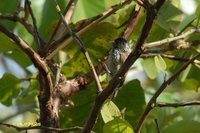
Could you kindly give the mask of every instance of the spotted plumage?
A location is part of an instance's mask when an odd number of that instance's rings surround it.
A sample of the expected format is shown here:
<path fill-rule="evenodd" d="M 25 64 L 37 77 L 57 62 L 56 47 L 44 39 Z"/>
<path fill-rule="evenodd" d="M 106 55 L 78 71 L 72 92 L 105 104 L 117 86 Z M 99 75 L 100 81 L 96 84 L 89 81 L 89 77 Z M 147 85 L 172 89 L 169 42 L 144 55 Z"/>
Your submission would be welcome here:
<path fill-rule="evenodd" d="M 114 41 L 110 44 L 112 44 L 112 48 L 109 53 L 108 60 L 108 68 L 110 72 L 110 77 L 112 78 L 118 71 L 127 58 L 131 51 L 130 44 L 130 42 L 129 42 L 125 39 L 121 37 L 119 38 L 118 38 Z M 124 77 L 120 77 L 122 78 L 120 83 L 119 84 L 118 88 L 120 88 L 123 84 L 125 79 L 125 75 Z M 114 96 L 115 98 L 115 93 Z"/>

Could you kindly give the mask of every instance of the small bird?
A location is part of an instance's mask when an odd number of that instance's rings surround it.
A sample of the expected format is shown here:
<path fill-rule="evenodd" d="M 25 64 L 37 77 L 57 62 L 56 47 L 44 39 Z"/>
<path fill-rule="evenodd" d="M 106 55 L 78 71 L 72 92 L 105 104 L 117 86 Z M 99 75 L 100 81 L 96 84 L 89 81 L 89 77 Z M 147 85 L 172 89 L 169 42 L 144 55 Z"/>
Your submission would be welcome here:
<path fill-rule="evenodd" d="M 111 41 L 112 47 L 112 48 L 109 53 L 108 60 L 108 68 L 110 75 L 111 78 L 115 75 L 120 68 L 127 58 L 131 51 L 131 47 L 129 46 L 132 44 L 125 39 L 126 38 L 120 37 L 118 38 L 112 42 Z M 118 87 L 119 89 L 123 84 L 126 76 L 124 76 L 121 81 Z M 116 97 L 117 92 L 115 92 L 114 97 Z"/>

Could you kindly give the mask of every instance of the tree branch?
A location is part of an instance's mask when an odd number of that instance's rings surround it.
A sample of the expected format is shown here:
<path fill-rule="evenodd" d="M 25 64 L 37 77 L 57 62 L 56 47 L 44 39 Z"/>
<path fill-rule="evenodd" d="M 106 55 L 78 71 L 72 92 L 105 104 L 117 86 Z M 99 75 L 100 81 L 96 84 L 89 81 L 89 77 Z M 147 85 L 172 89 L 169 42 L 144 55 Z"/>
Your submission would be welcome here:
<path fill-rule="evenodd" d="M 28 7 L 28 12 L 29 10 L 32 19 L 33 25 L 34 35 L 37 43 L 39 47 L 39 48 L 43 48 L 44 46 L 44 42 L 40 36 L 39 35 L 37 26 L 36 22 L 37 24 L 36 19 L 34 15 L 31 7 L 31 3 L 30 0 L 26 0 L 25 4 L 26 4 L 28 5 L 24 5 Z"/>
<path fill-rule="evenodd" d="M 182 39 L 194 33 L 200 33 L 200 29 L 192 29 L 188 31 L 181 35 L 175 37 L 169 38 L 164 39 L 159 41 L 148 43 L 144 44 L 144 48 L 149 48 L 158 46 L 163 45 L 163 44 L 172 42 L 177 40 Z"/>
<path fill-rule="evenodd" d="M 0 31 L 6 35 L 15 42 L 16 45 L 20 47 L 23 52 L 27 54 L 32 61 L 35 66 L 39 71 L 38 82 L 39 80 L 40 88 L 40 93 L 38 99 L 39 97 L 40 107 L 40 121 L 42 125 L 46 126 L 50 126 L 54 127 L 58 125 L 56 114 L 53 113 L 51 105 L 52 105 L 53 101 L 52 97 L 53 95 L 53 85 L 50 73 L 49 72 L 48 67 L 45 61 L 24 41 L 22 39 L 6 29 L 6 28 L 1 25 L 0 26 Z"/>
<path fill-rule="evenodd" d="M 21 18 L 17 15 L 19 14 L 16 14 L 12 15 L 0 15 L 0 19 L 8 20 L 14 22 L 18 22 L 25 27 L 28 32 L 33 36 L 36 42 L 38 41 L 36 40 L 38 40 L 36 35 L 34 31 L 34 27 L 29 23 L 28 22 L 25 18 Z M 42 40 L 41 38 L 41 42 L 44 43 L 46 43 Z"/>
<path fill-rule="evenodd" d="M 144 11 L 143 7 L 140 7 L 138 11 L 135 11 L 135 7 L 133 10 L 131 14 L 129 19 L 129 23 L 127 27 L 124 31 L 122 36 L 125 36 L 123 37 L 127 39 L 131 34 L 135 28 L 138 22 L 140 17 L 141 17 L 141 13 Z"/>
<path fill-rule="evenodd" d="M 0 25 L 0 31 L 6 35 L 16 43 L 16 45 L 18 45 L 24 53 L 26 53 L 32 61 L 37 68 L 41 70 L 41 69 L 45 69 L 42 71 L 47 72 L 48 72 L 48 70 L 47 66 L 43 65 L 45 64 L 43 60 L 41 60 L 40 56 L 30 47 L 29 46 L 26 42 L 19 37 L 14 34 L 6 29 L 4 26 Z"/>
<path fill-rule="evenodd" d="M 149 113 L 152 109 L 154 107 L 152 107 L 156 102 L 158 96 L 165 90 L 167 86 L 173 82 L 181 72 L 185 70 L 189 64 L 190 64 L 196 59 L 199 57 L 200 57 L 200 54 L 198 54 L 198 55 L 194 57 L 190 60 L 186 62 L 183 66 L 176 71 L 176 73 L 167 80 L 163 82 L 163 83 L 153 96 L 148 103 L 145 109 L 145 110 L 139 119 L 135 128 L 135 133 L 141 132 L 140 131 L 140 129 L 144 121 Z"/>
<path fill-rule="evenodd" d="M 65 132 L 76 131 L 81 131 L 82 129 L 83 128 L 78 126 L 67 128 L 55 128 L 43 126 L 35 126 L 21 127 L 10 124 L 0 122 L 0 126 L 1 125 L 14 128 L 15 129 L 18 131 L 22 131 L 33 130 L 37 129 L 49 131 Z M 92 130 L 91 133 L 94 133 Z"/>
<path fill-rule="evenodd" d="M 66 21 L 65 20 L 64 16 L 63 16 L 60 8 L 57 2 L 57 0 L 54 0 L 56 7 L 56 9 L 60 16 L 65 27 L 70 34 L 80 47 L 82 52 L 83 52 L 84 55 L 89 65 L 92 70 L 96 83 L 98 90 L 99 91 L 100 91 L 101 93 L 102 89 L 98 76 L 96 72 L 93 64 L 89 55 L 89 54 L 85 48 L 82 41 L 71 29 L 68 25 Z"/>
<path fill-rule="evenodd" d="M 82 76 L 79 76 L 71 80 L 68 80 L 69 83 L 72 83 L 71 89 L 66 89 L 68 90 L 67 93 L 68 95 L 66 96 L 70 96 L 77 91 L 81 90 L 77 88 L 82 88 L 87 85 L 93 81 L 93 76 L 92 72 L 88 72 L 88 73 Z M 144 58 L 154 57 L 155 56 L 160 55 L 165 58 L 169 58 L 168 59 L 182 62 L 186 62 L 191 59 L 181 57 L 177 57 L 173 55 L 157 53 L 150 53 L 146 52 L 142 54 L 141 57 Z M 103 67 L 102 64 L 103 63 L 107 64 L 106 61 L 107 63 L 107 58 L 105 57 L 102 61 L 102 63 L 100 63 L 99 64 L 95 66 L 95 69 L 98 75 L 105 69 Z M 196 67 L 200 69 L 200 65 L 199 63 L 194 61 L 192 64 Z M 72 89 L 75 88 L 77 89 Z"/>
<path fill-rule="evenodd" d="M 188 101 L 190 102 L 176 103 L 161 103 L 159 102 L 155 104 L 155 107 L 175 107 L 175 108 L 179 107 L 192 106 L 199 106 L 200 105 L 200 101 Z"/>
<path fill-rule="evenodd" d="M 154 119 L 155 125 L 156 123 L 156 128 L 158 133 L 161 133 L 160 128 L 158 124 L 158 123 L 157 119 Z"/>
<path fill-rule="evenodd" d="M 67 23 L 70 23 L 71 22 L 71 18 L 73 14 L 75 7 L 75 6 L 77 2 L 77 0 L 70 0 L 68 5 L 67 6 L 65 10 L 65 14 L 64 12 L 66 18 L 67 19 L 65 19 Z M 62 21 L 62 20 L 61 19 L 61 21 Z"/>
<path fill-rule="evenodd" d="M 165 0 L 158 0 L 156 4 L 156 9 L 155 11 L 153 6 L 147 9 L 147 14 L 146 21 L 144 25 L 140 36 L 137 42 L 135 50 L 131 52 L 125 62 L 117 73 L 112 79 L 109 83 L 109 84 L 102 92 L 98 94 L 94 105 L 91 113 L 81 133 L 86 133 L 90 131 L 93 127 L 95 123 L 101 108 L 105 100 L 113 93 L 120 82 L 121 79 L 132 65 L 140 56 L 142 53 L 142 46 L 149 33 L 152 26 L 154 20 L 157 14 L 157 12 L 163 4 L 164 4 Z"/>

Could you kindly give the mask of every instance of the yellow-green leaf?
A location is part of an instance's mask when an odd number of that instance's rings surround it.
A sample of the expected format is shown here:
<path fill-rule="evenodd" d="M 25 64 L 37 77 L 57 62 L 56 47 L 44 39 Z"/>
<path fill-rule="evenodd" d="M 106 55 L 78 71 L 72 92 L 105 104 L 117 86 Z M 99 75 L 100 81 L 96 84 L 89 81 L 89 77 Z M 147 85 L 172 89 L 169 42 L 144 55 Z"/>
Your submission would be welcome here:
<path fill-rule="evenodd" d="M 101 110 L 101 114 L 104 121 L 106 123 L 112 120 L 116 117 L 121 117 L 120 111 L 116 105 L 110 100 L 107 100 L 104 104 Z"/>
<path fill-rule="evenodd" d="M 166 64 L 162 57 L 159 55 L 157 56 L 154 57 L 154 58 L 156 66 L 158 70 L 165 71 L 166 69 Z"/>
<path fill-rule="evenodd" d="M 150 79 L 155 79 L 157 76 L 159 71 L 158 70 L 156 66 L 155 62 L 153 58 L 150 58 L 146 59 L 141 61 L 143 62 L 141 62 L 144 69 L 147 75 Z"/>
<path fill-rule="evenodd" d="M 103 128 L 103 132 L 106 133 L 134 133 L 134 132 L 130 124 L 126 121 L 119 118 L 115 118 L 115 119 L 105 124 Z"/>

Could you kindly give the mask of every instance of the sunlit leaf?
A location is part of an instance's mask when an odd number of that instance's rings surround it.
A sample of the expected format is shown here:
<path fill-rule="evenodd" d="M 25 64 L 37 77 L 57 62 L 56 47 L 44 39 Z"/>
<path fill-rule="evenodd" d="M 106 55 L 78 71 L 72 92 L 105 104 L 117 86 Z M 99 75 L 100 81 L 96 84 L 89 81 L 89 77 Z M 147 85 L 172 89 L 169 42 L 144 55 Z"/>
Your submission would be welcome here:
<path fill-rule="evenodd" d="M 135 6 L 135 2 L 130 3 L 129 5 L 127 5 L 123 8 L 122 8 L 115 13 L 117 14 L 114 14 L 108 17 L 105 21 L 107 21 L 111 23 L 117 27 L 119 27 L 123 25 L 125 23 L 126 23 L 129 18 L 131 13 L 133 10 Z"/>
<path fill-rule="evenodd" d="M 185 27 L 186 29 L 186 25 L 187 26 L 192 22 L 193 22 L 195 18 L 196 20 L 196 15 L 192 15 L 188 16 L 181 22 L 177 28 L 177 33 L 178 33 L 184 29 Z"/>
<path fill-rule="evenodd" d="M 82 0 L 77 2 L 77 6 L 76 6 L 72 20 L 73 22 L 77 22 L 78 20 L 85 19 L 92 17 L 99 14 L 105 10 L 106 9 L 104 1 L 100 1 L 86 0 Z"/>
<path fill-rule="evenodd" d="M 165 71 L 167 66 L 166 65 L 165 61 L 163 59 L 160 55 L 156 56 L 154 58 L 156 66 L 158 70 Z"/>
<path fill-rule="evenodd" d="M 187 77 L 190 71 L 192 66 L 190 64 L 180 75 L 180 80 L 183 82 Z"/>
<path fill-rule="evenodd" d="M 168 31 L 172 31 L 175 32 L 176 27 L 179 25 L 182 20 L 182 15 L 183 15 L 182 11 L 178 8 L 179 6 L 180 1 L 178 0 L 169 0 L 171 1 L 166 1 L 164 5 L 163 5 L 159 11 L 158 18 L 157 16 L 157 21 L 159 25 Z"/>
<path fill-rule="evenodd" d="M 149 58 L 147 59 L 141 60 L 142 65 L 145 71 L 145 72 L 149 78 L 154 79 L 156 78 L 159 72 L 159 71 L 156 66 L 155 62 L 153 58 Z"/>
<path fill-rule="evenodd" d="M 196 10 L 195 14 L 197 15 L 197 23 L 196 21 L 197 24 L 195 25 L 199 26 L 200 16 L 200 3 L 196 9 Z"/>
<path fill-rule="evenodd" d="M 114 120 L 110 121 L 104 125 L 103 130 L 104 133 L 123 133 L 121 132 L 126 133 L 134 133 L 134 132 L 130 124 L 127 122 L 119 118 L 115 118 Z"/>
<path fill-rule="evenodd" d="M 101 115 L 105 123 L 106 123 L 112 120 L 116 117 L 120 117 L 121 115 L 120 111 L 116 105 L 110 100 L 107 100 L 102 107 L 101 111 Z"/>

